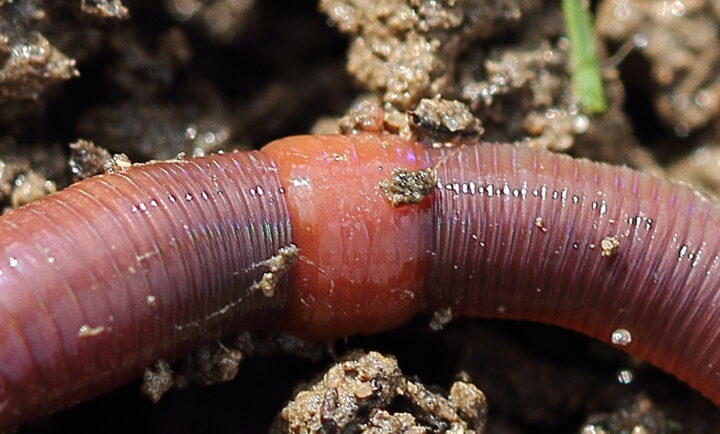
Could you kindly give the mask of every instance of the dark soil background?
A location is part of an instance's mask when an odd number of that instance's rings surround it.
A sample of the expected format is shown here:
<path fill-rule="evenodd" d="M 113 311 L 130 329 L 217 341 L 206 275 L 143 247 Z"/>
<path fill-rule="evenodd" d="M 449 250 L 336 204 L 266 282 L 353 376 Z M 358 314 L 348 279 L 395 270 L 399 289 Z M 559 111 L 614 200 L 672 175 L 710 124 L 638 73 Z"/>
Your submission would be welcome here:
<path fill-rule="evenodd" d="M 508 141 L 631 166 L 690 182 L 710 196 L 720 191 L 720 34 L 720 1 L 603 0 L 594 4 L 609 109 L 600 116 L 584 116 L 571 89 L 567 48 L 559 2 L 532 0 L 301 0 L 168 0 L 162 1 L 0 0 L 0 203 L 7 209 L 35 200 L 76 180 L 99 172 L 112 153 L 124 153 L 133 161 L 170 158 L 182 152 L 195 156 L 221 149 L 256 148 L 277 137 L 312 132 L 355 132 L 379 115 L 383 129 L 436 146 L 475 140 Z M 138 382 L 19 429 L 20 433 L 100 432 L 195 433 L 266 432 L 293 394 L 351 349 L 374 350 L 396 357 L 404 374 L 443 396 L 458 377 L 473 382 L 488 397 L 488 433 L 720 433 L 720 412 L 711 403 L 669 376 L 618 351 L 574 333 L 547 326 L 519 322 L 458 319 L 436 332 L 430 330 L 431 318 L 422 315 L 401 329 L 370 337 L 355 337 L 334 344 L 334 350 L 314 359 L 270 351 L 243 359 L 236 378 L 228 383 L 170 391 L 155 405 L 142 396 Z"/>

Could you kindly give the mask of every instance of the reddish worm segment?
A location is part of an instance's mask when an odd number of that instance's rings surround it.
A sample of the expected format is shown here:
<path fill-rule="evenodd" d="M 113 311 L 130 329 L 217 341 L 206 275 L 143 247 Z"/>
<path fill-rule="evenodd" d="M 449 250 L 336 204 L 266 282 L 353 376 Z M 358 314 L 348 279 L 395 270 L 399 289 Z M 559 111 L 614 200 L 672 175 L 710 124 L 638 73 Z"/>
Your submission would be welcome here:
<path fill-rule="evenodd" d="M 203 342 L 247 329 L 279 329 L 309 338 L 320 339 L 380 331 L 400 324 L 415 313 L 449 306 L 454 314 L 535 320 L 571 328 L 609 343 L 615 330 L 626 330 L 623 349 L 678 376 L 720 406 L 720 320 L 720 272 L 720 209 L 688 188 L 628 169 L 507 145 L 481 145 L 437 152 L 389 135 L 360 134 L 356 136 L 294 137 L 272 143 L 260 151 L 135 166 L 122 173 L 91 178 L 0 218 L 0 430 L 104 392 L 135 377 L 158 359 L 172 359 Z M 376 185 L 396 168 L 437 168 L 438 189 L 421 203 L 393 208 L 384 201 Z M 286 279 L 270 298 L 252 287 L 267 270 L 266 261 L 291 242 L 299 247 L 301 257 Z M 600 245 L 608 236 L 620 242 L 618 248 L 603 256 Z"/>

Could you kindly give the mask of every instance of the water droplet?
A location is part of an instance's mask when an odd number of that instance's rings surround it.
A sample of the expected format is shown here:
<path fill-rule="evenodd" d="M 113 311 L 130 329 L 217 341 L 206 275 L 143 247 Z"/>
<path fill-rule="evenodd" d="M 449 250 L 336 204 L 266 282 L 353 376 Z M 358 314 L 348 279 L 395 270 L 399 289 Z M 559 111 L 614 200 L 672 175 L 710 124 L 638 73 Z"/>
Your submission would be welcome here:
<path fill-rule="evenodd" d="M 678 255 L 678 260 L 680 260 L 684 258 L 688 250 L 688 246 L 684 244 L 679 248 Z"/>
<path fill-rule="evenodd" d="M 649 42 L 648 38 L 645 34 L 639 33 L 637 33 L 632 37 L 632 41 L 636 48 L 640 48 L 641 49 L 647 47 L 647 46 Z"/>
<path fill-rule="evenodd" d="M 573 127 L 576 134 L 582 134 L 588 131 L 590 121 L 588 117 L 581 114 L 579 114 L 573 117 Z"/>
<path fill-rule="evenodd" d="M 685 5 L 682 1 L 676 0 L 670 4 L 670 12 L 674 15 L 678 17 L 683 17 L 681 16 L 685 15 L 686 9 Z"/>
<path fill-rule="evenodd" d="M 612 332 L 611 338 L 611 342 L 616 345 L 625 346 L 632 342 L 632 335 L 628 330 L 620 328 L 622 329 L 617 329 Z"/>
<path fill-rule="evenodd" d="M 617 381 L 621 384 L 629 384 L 633 382 L 634 378 L 634 376 L 632 371 L 628 369 L 621 369 L 617 374 Z"/>
<path fill-rule="evenodd" d="M 13 268 L 17 266 L 19 262 L 16 258 L 12 257 L 10 257 L 8 262 L 10 267 Z"/>

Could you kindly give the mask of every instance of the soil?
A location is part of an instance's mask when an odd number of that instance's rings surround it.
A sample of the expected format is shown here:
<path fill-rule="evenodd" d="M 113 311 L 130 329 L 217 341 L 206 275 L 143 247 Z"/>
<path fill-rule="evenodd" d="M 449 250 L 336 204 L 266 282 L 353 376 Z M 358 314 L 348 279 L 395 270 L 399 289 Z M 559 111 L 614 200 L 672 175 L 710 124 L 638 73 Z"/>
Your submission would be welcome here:
<path fill-rule="evenodd" d="M 511 142 L 629 166 L 690 182 L 710 196 L 720 195 L 720 2 L 713 0 L 602 0 L 594 3 L 608 110 L 600 115 L 586 116 L 571 89 L 568 49 L 558 0 L 169 0 L 150 2 L 135 0 L 0 0 L 0 208 L 13 208 L 42 197 L 77 180 L 139 162 L 205 154 L 216 150 L 253 149 L 282 136 L 312 132 L 390 131 L 438 147 L 483 140 Z M 157 404 L 141 397 L 139 381 L 18 430 L 22 433 L 91 432 L 252 433 L 292 426 L 300 431 L 317 429 L 317 419 L 289 416 L 311 414 L 319 396 L 351 403 L 325 416 L 321 431 L 434 432 L 450 429 L 497 433 L 719 433 L 720 413 L 711 403 L 671 377 L 612 348 L 564 330 L 520 322 L 453 319 L 450 311 L 417 318 L 402 328 L 377 336 L 352 338 L 332 344 L 312 344 L 282 335 L 247 335 L 203 349 L 172 365 L 160 363 L 148 370 L 144 390 Z M 373 381 L 356 384 L 342 374 L 365 367 L 379 368 L 366 374 Z M 378 378 L 403 385 L 388 392 Z M 620 247 L 611 242 L 602 251 L 609 257 Z M 538 230 L 548 230 L 539 217 Z"/>

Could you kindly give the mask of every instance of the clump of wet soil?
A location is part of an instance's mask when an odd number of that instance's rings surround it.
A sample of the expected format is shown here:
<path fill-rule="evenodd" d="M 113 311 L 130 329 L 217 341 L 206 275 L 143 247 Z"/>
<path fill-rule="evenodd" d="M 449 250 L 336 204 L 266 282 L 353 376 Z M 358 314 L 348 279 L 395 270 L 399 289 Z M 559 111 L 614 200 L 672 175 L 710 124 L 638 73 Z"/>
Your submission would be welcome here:
<path fill-rule="evenodd" d="M 314 132 L 388 131 L 440 148 L 482 141 L 504 141 L 635 167 L 689 182 L 711 195 L 720 193 L 720 86 L 718 82 L 720 8 L 715 0 L 601 0 L 595 6 L 608 111 L 598 116 L 585 115 L 571 87 L 567 40 L 558 2 L 534 0 L 167 0 L 152 3 L 136 0 L 0 0 L 0 207 L 10 209 L 38 199 L 74 181 L 135 162 L 201 155 L 221 149 L 251 149 L 284 135 Z M 350 338 L 329 349 L 278 336 L 245 335 L 202 348 L 182 361 L 149 367 L 144 389 L 158 404 L 140 398 L 139 382 L 23 428 L 19 432 L 266 432 L 278 416 L 275 427 L 335 431 L 350 427 L 371 432 L 438 432 L 449 427 L 482 432 L 484 411 L 461 405 L 458 396 L 478 404 L 481 390 L 488 402 L 487 431 L 495 433 L 570 432 L 711 432 L 720 428 L 720 418 L 714 406 L 672 378 L 600 344 L 563 330 L 522 323 L 452 319 L 450 312 L 436 319 L 434 334 L 424 316 L 402 328 L 379 336 Z M 346 354 L 351 349 L 380 351 L 337 361 L 335 354 Z M 322 379 L 303 393 L 296 390 L 314 378 Z M 462 385 L 443 390 L 460 376 Z"/>

